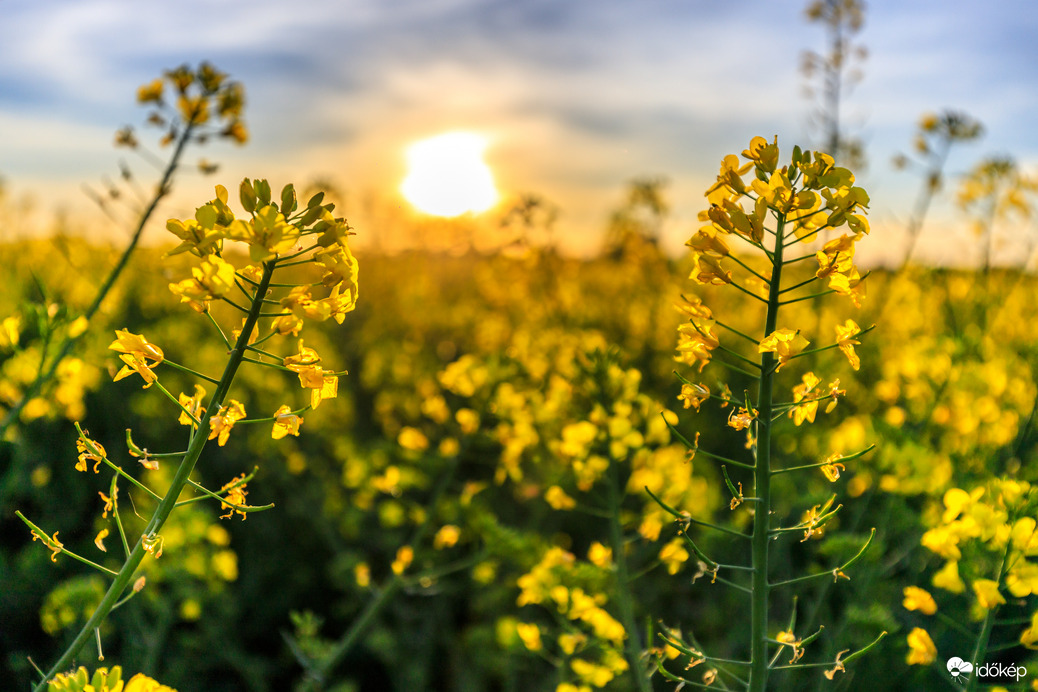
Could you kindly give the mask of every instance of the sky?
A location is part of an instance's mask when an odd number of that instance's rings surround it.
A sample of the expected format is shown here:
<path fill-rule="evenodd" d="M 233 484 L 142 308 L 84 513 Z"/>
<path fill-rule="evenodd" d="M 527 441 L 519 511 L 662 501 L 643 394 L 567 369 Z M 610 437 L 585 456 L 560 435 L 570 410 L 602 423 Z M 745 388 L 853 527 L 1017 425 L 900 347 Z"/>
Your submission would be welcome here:
<path fill-rule="evenodd" d="M 241 149 L 220 141 L 192 151 L 189 162 L 203 157 L 222 165 L 216 176 L 183 175 L 160 216 L 185 216 L 210 198 L 216 182 L 233 189 L 246 176 L 302 186 L 321 178 L 345 192 L 345 213 L 363 240 L 393 246 L 395 229 L 369 210 L 403 205 L 396 192 L 405 175 L 405 150 L 412 142 L 452 130 L 476 131 L 489 141 L 485 156 L 504 200 L 534 192 L 560 207 L 557 229 L 563 245 L 582 252 L 598 247 L 609 215 L 622 201 L 626 183 L 636 177 L 664 177 L 672 209 L 663 240 L 675 252 L 697 228 L 696 214 L 725 154 L 742 151 L 752 136 L 778 137 L 782 147 L 815 145 L 799 64 L 803 50 L 824 50 L 824 31 L 804 19 L 804 3 L 781 0 L 263 0 L 179 0 L 175 3 L 137 0 L 0 0 L 0 170 L 8 200 L 31 200 L 37 210 L 62 209 L 87 225 L 103 223 L 81 188 L 116 176 L 121 158 L 144 178 L 151 169 L 111 145 L 116 128 L 142 124 L 146 111 L 135 104 L 136 89 L 170 67 L 207 60 L 245 86 L 250 142 Z M 844 99 L 842 118 L 865 143 L 870 164 L 857 181 L 871 193 L 876 262 L 899 243 L 920 179 L 894 170 L 889 162 L 898 151 L 908 151 L 921 114 L 951 108 L 967 112 L 985 125 L 984 139 L 952 151 L 948 174 L 962 174 L 984 155 L 1011 155 L 1026 171 L 1038 171 L 1038 7 L 1030 0 L 987 2 L 959 0 L 874 0 L 866 3 L 866 24 L 855 40 L 869 49 L 861 83 Z M 946 193 L 929 216 L 922 257 L 968 263 L 975 246 Z M 0 239 L 24 230 L 26 224 L 8 214 L 0 224 Z M 138 127 L 142 142 L 154 143 L 160 134 Z M 152 240 L 165 234 L 161 221 L 148 231 Z"/>

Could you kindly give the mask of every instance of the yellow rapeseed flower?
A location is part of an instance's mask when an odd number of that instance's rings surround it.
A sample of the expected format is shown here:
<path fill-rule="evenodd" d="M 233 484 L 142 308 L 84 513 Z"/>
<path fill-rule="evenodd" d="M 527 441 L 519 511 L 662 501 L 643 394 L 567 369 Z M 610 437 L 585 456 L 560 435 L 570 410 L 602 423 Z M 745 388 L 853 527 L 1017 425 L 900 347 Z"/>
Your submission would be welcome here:
<path fill-rule="evenodd" d="M 776 330 L 759 342 L 758 353 L 774 352 L 778 358 L 778 364 L 776 371 L 781 369 L 787 362 L 803 351 L 810 342 L 800 334 L 799 330 L 793 330 L 786 328 Z"/>
<path fill-rule="evenodd" d="M 274 422 L 272 430 L 272 438 L 276 440 L 281 439 L 287 435 L 299 436 L 299 426 L 304 422 L 304 419 L 292 412 L 288 405 L 282 405 L 274 414 Z"/>
<path fill-rule="evenodd" d="M 930 593 L 923 589 L 915 586 L 908 586 L 903 589 L 904 597 L 903 605 L 907 610 L 914 611 L 919 611 L 927 615 L 932 615 L 936 613 L 937 607 L 935 600 Z"/>
<path fill-rule="evenodd" d="M 208 439 L 218 438 L 218 446 L 224 446 L 228 440 L 230 432 L 236 422 L 245 418 L 246 414 L 244 407 L 239 401 L 231 399 L 226 406 L 221 406 L 217 415 L 210 417 L 211 432 Z"/>
<path fill-rule="evenodd" d="M 999 605 L 1007 603 L 1005 599 L 999 591 L 999 585 L 997 581 L 986 579 L 979 579 L 972 582 L 972 587 L 977 599 L 977 603 L 983 608 L 987 610 L 993 609 Z"/>
<path fill-rule="evenodd" d="M 860 361 L 854 349 L 854 345 L 860 345 L 860 342 L 853 338 L 862 331 L 860 328 L 852 319 L 847 319 L 844 325 L 835 325 L 837 344 L 841 352 L 844 353 L 854 370 L 858 370 L 860 366 Z"/>
<path fill-rule="evenodd" d="M 935 644 L 926 630 L 916 627 L 907 636 L 907 641 L 910 651 L 905 661 L 910 665 L 929 665 L 937 658 L 937 650 Z"/>

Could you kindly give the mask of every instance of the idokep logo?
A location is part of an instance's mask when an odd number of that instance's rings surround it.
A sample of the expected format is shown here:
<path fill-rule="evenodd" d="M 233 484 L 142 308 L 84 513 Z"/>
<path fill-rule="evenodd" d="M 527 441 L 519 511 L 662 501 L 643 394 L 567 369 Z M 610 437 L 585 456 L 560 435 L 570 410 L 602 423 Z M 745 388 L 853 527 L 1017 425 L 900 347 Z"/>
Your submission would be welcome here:
<path fill-rule="evenodd" d="M 1006 664 L 998 662 L 975 665 L 958 657 L 953 657 L 947 661 L 946 666 L 949 673 L 955 681 L 964 684 L 970 677 L 970 673 L 975 673 L 979 679 L 987 679 L 1005 681 L 1013 680 L 1018 681 L 1027 676 L 1027 667 L 1011 664 Z"/>
<path fill-rule="evenodd" d="M 974 668 L 972 664 L 958 657 L 953 657 L 947 661 L 946 667 L 953 679 L 963 685 L 969 678 L 969 674 L 972 673 Z"/>

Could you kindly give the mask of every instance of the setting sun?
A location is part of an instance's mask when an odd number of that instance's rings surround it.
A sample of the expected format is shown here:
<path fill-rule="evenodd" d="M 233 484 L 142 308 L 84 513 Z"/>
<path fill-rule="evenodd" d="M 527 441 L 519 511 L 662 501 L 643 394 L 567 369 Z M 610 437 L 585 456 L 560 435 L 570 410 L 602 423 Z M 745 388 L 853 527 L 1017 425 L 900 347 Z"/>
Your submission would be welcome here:
<path fill-rule="evenodd" d="M 498 196 L 491 171 L 482 158 L 487 144 L 486 138 L 476 134 L 465 132 L 450 132 L 414 143 L 407 149 L 408 173 L 400 188 L 405 198 L 419 211 L 438 216 L 453 217 L 468 212 L 478 213 L 487 210 L 497 202 Z"/>

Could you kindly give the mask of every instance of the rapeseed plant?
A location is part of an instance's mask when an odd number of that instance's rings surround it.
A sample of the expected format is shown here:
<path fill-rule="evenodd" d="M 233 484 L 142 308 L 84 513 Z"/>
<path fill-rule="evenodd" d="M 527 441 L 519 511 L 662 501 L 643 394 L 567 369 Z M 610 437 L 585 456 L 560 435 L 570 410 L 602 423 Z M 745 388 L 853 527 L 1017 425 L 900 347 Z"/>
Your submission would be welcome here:
<path fill-rule="evenodd" d="M 226 519 L 273 507 L 247 504 L 247 486 L 256 473 L 240 475 L 213 492 L 190 478 L 208 441 L 214 440 L 222 447 L 237 433 L 237 425 L 269 423 L 273 440 L 300 434 L 301 414 L 336 396 L 339 373 L 325 368 L 318 352 L 296 339 L 306 322 L 341 321 L 357 305 L 357 263 L 346 242 L 352 233 L 345 219 L 332 216 L 333 204 L 324 204 L 322 192 L 313 196 L 304 208 L 299 206 L 293 185 L 284 186 L 278 201 L 273 201 L 267 180 L 243 180 L 238 195 L 247 215 L 238 219 L 228 205 L 228 191 L 218 184 L 215 198 L 197 209 L 193 219 L 171 219 L 166 227 L 183 241 L 172 253 L 189 252 L 196 256 L 189 278 L 169 284 L 169 290 L 194 311 L 204 315 L 229 354 L 222 375 L 214 378 L 173 360 L 162 347 L 126 329 L 117 330 L 109 349 L 117 353 L 122 366 L 112 379 L 139 378 L 145 389 L 153 387 L 167 399 L 179 423 L 189 428 L 188 446 L 184 451 L 151 452 L 127 430 L 127 451 L 141 463 L 143 479 L 112 462 L 106 449 L 77 424 L 78 472 L 98 475 L 103 467 L 113 473 L 107 494 L 100 492 L 104 505 L 103 518 L 110 516 L 126 557 L 116 571 L 68 550 L 55 533 L 49 534 L 18 512 L 31 531 L 56 557 L 63 553 L 112 578 L 109 587 L 75 639 L 34 689 L 41 692 L 71 663 L 92 636 L 97 638 L 100 656 L 100 627 L 110 613 L 145 587 L 147 576 L 140 569 L 147 554 L 157 561 L 180 543 L 162 532 L 174 510 L 205 500 L 216 500 Z M 229 396 L 236 376 L 245 363 L 295 375 L 310 401 L 298 409 L 284 404 L 269 416 L 248 417 L 244 403 Z M 120 518 L 119 483 L 124 481 L 154 501 L 155 507 L 136 539 Z M 204 384 L 195 384 L 191 393 L 174 394 L 164 386 L 161 374 L 166 367 L 177 370 Z M 316 279 L 303 284 L 275 282 L 275 275 L 306 264 Z M 240 325 L 225 330 L 213 314 L 212 303 L 221 302 L 240 315 Z M 155 492 L 153 476 L 169 460 L 176 466 L 165 493 Z M 267 343 L 279 337 L 298 341 L 294 355 L 273 353 Z M 223 556 L 213 566 L 232 581 L 238 569 Z M 187 99 L 181 89 L 181 110 L 201 113 L 205 102 Z M 230 248 L 230 243 L 246 243 L 249 260 L 244 260 Z M 106 551 L 103 541 L 111 532 L 105 527 L 94 541 L 99 550 Z M 180 82 L 190 83 L 194 77 L 183 73 Z M 214 78 L 204 70 L 198 80 Z M 193 495 L 182 500 L 185 489 Z M 215 387 L 210 396 L 206 385 Z"/>
<path fill-rule="evenodd" d="M 855 652 L 843 651 L 829 662 L 802 663 L 808 645 L 821 635 L 823 628 L 811 633 L 797 634 L 795 599 L 785 628 L 773 624 L 776 593 L 805 582 L 830 578 L 838 582 L 869 547 L 871 536 L 852 558 L 826 571 L 776 581 L 772 543 L 802 533 L 801 542 L 823 536 L 843 506 L 835 504 L 835 495 L 807 509 L 798 522 L 776 523 L 773 479 L 780 474 L 818 470 L 831 482 L 872 447 L 846 454 L 827 454 L 822 462 L 804 464 L 780 463 L 773 453 L 774 428 L 787 416 L 797 425 L 814 421 L 820 403 L 830 412 L 845 393 L 837 379 L 827 383 L 812 371 L 803 374 L 790 402 L 776 397 L 780 371 L 799 360 L 829 349 L 840 349 L 855 370 L 860 363 L 854 348 L 866 332 L 851 319 L 832 325 L 831 343 L 814 349 L 800 328 L 780 322 L 784 306 L 832 294 L 844 296 L 859 308 L 866 294 L 866 278 L 853 263 L 856 245 L 870 230 L 864 214 L 870 200 L 848 169 L 836 166 L 829 154 L 794 149 L 789 164 L 780 166 L 778 142 L 755 137 L 741 156 L 725 156 L 717 180 L 705 193 L 711 206 L 699 216 L 705 224 L 686 244 L 692 249 L 692 279 L 700 284 L 734 288 L 765 308 L 759 337 L 744 333 L 719 317 L 698 297 L 689 298 L 680 308 L 689 320 L 679 327 L 678 361 L 699 373 L 716 360 L 756 385 L 756 395 L 737 398 L 726 388 L 715 395 L 707 385 L 679 376 L 683 384 L 680 399 L 699 410 L 708 399 L 731 407 L 727 425 L 737 431 L 745 431 L 748 462 L 705 450 L 698 432 L 692 442 L 682 435 L 690 453 L 719 461 L 731 497 L 730 510 L 751 515 L 732 528 L 694 519 L 660 501 L 674 516 L 687 548 L 695 554 L 701 573 L 744 594 L 749 601 L 750 634 L 746 658 L 725 658 L 706 653 L 694 637 L 686 640 L 677 629 L 662 627 L 662 640 L 679 651 L 687 669 L 704 663 L 705 674 L 697 681 L 671 671 L 660 658 L 658 669 L 668 680 L 699 686 L 718 684 L 756 691 L 765 690 L 772 670 L 823 667 L 830 679 L 878 643 L 882 636 Z M 694 525 L 718 531 L 747 546 L 748 563 L 724 563 L 710 558 L 689 532 Z M 825 243 L 821 249 L 789 257 L 790 253 L 815 240 L 819 233 L 844 227 L 851 231 Z M 726 335 L 751 345 L 760 360 L 753 360 L 721 340 Z M 756 251 L 756 257 L 739 258 L 728 242 L 744 242 Z M 814 259 L 818 269 L 795 272 Z M 778 661 L 784 652 L 791 657 L 786 664 Z M 746 490 L 739 474 L 746 475 Z"/>
<path fill-rule="evenodd" d="M 129 263 L 144 230 L 160 203 L 172 190 L 176 172 L 189 145 L 205 143 L 211 137 L 221 137 L 243 145 L 249 137 L 243 121 L 244 88 L 206 62 L 196 70 L 184 65 L 139 88 L 137 102 L 150 108 L 148 123 L 165 129 L 159 144 L 172 150 L 166 164 L 142 147 L 132 127 L 124 127 L 116 134 L 115 145 L 132 149 L 160 168 L 162 173 L 152 195 L 134 211 L 136 219 L 130 241 L 95 293 L 92 301 L 77 315 L 66 306 L 47 301 L 44 305 L 24 305 L 20 314 L 4 318 L 0 332 L 0 351 L 14 351 L 15 357 L 3 363 L 5 372 L 0 373 L 0 401 L 6 409 L 0 422 L 0 441 L 20 418 L 30 419 L 53 413 L 53 408 L 42 394 L 52 380 L 59 382 L 56 397 L 71 417 L 80 417 L 83 388 L 83 362 L 70 356 Z M 108 211 L 108 202 L 122 199 L 122 193 L 112 185 L 106 196 L 94 196 L 102 209 Z M 124 165 L 122 177 L 127 181 L 133 180 L 130 171 Z M 37 283 L 46 298 L 46 289 L 37 278 Z"/>

